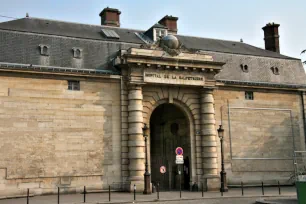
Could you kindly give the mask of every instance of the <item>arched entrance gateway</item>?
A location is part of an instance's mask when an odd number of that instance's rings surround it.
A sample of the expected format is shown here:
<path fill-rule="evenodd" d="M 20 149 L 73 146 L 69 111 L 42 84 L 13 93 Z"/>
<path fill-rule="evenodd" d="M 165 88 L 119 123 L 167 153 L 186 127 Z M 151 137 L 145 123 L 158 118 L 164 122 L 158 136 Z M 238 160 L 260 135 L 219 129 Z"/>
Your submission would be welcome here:
<path fill-rule="evenodd" d="M 191 149 L 190 126 L 189 120 L 186 114 L 176 105 L 168 103 L 165 103 L 158 106 L 153 112 L 150 119 L 150 144 L 151 176 L 152 184 L 155 185 L 159 183 L 161 190 L 178 190 L 181 183 L 181 189 L 190 190 L 191 166 Z M 184 151 L 183 157 L 184 159 L 184 164 L 179 167 L 175 162 L 176 157 L 175 150 L 178 147 L 182 147 Z M 165 174 L 160 173 L 160 167 L 164 166 L 166 170 Z M 183 171 L 181 175 L 178 174 L 179 171 Z M 180 175 L 181 177 L 181 182 L 180 181 Z"/>
<path fill-rule="evenodd" d="M 182 49 L 182 46 L 175 36 L 169 35 L 149 45 L 145 45 L 140 48 L 132 48 L 120 52 L 114 63 L 121 68 L 122 76 L 121 100 L 122 106 L 122 167 L 122 180 L 130 183 L 130 191 L 136 186 L 136 191 L 144 191 L 144 173 L 146 168 L 145 163 L 145 145 L 142 129 L 146 123 L 150 129 L 150 134 L 147 146 L 148 152 L 148 169 L 151 174 L 150 182 L 155 183 L 159 182 L 163 190 L 174 190 L 179 188 L 177 165 L 175 163 L 175 148 L 179 146 L 184 148 L 184 164 L 185 168 L 181 171 L 182 175 L 182 189 L 189 189 L 191 184 L 203 182 L 206 189 L 215 190 L 219 188 L 218 158 L 217 154 L 216 131 L 213 89 L 216 85 L 214 77 L 225 63 L 214 61 L 212 57 L 207 55 Z M 158 172 L 161 166 L 166 166 L 166 174 L 162 175 Z M 145 191 L 148 192 L 148 184 Z"/>

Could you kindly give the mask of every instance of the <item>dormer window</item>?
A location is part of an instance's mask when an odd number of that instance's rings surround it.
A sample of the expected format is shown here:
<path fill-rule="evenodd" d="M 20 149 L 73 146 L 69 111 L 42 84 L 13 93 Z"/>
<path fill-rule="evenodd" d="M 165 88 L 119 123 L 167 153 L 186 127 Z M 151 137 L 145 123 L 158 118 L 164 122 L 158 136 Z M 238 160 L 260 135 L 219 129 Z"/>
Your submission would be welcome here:
<path fill-rule="evenodd" d="M 167 30 L 166 29 L 158 28 L 154 28 L 154 36 L 153 34 L 154 38 L 153 40 L 156 41 L 160 38 L 165 37 L 163 36 L 167 36 Z"/>
<path fill-rule="evenodd" d="M 82 57 L 82 49 L 78 48 L 74 48 L 76 47 L 72 48 L 73 52 L 73 57 L 76 58 L 81 59 Z"/>
<path fill-rule="evenodd" d="M 40 54 L 44 56 L 49 56 L 49 48 L 50 46 L 42 44 L 39 45 L 40 50 Z"/>
<path fill-rule="evenodd" d="M 248 66 L 248 65 L 241 64 L 240 66 L 242 70 L 242 71 L 247 73 L 249 71 Z"/>
<path fill-rule="evenodd" d="M 271 69 L 273 73 L 273 74 L 278 75 L 279 75 L 279 71 L 278 67 L 271 67 Z"/>

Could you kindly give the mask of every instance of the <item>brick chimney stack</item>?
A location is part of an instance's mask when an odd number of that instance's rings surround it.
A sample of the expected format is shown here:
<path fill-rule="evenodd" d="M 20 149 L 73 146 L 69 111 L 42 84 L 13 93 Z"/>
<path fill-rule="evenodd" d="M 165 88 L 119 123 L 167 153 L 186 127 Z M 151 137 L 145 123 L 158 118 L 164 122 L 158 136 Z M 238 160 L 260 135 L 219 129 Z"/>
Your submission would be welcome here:
<path fill-rule="evenodd" d="M 280 53 L 279 37 L 278 27 L 281 25 L 273 23 L 269 23 L 264 27 L 262 28 L 264 31 L 265 49 L 268 50 L 275 52 Z"/>
<path fill-rule="evenodd" d="M 117 9 L 113 8 L 106 7 L 108 8 L 104 8 L 100 14 L 99 14 L 101 18 L 101 25 L 112 26 L 116 27 L 120 27 L 120 16 L 121 12 Z"/>
<path fill-rule="evenodd" d="M 166 26 L 168 29 L 168 33 L 175 34 L 177 34 L 177 23 L 178 17 L 175 17 L 166 15 L 166 16 L 161 19 L 158 23 L 160 23 L 162 25 Z"/>

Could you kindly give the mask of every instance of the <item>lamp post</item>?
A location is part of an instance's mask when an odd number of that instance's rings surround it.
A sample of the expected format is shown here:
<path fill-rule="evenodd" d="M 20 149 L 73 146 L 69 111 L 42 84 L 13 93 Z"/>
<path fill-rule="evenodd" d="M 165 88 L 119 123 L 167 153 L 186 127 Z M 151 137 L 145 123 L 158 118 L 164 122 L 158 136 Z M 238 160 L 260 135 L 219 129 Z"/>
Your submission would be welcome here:
<path fill-rule="evenodd" d="M 216 131 L 218 131 L 218 135 L 220 139 L 221 149 L 221 173 L 220 171 L 221 183 L 220 192 L 227 192 L 228 190 L 226 178 L 226 173 L 224 167 L 224 157 L 223 144 L 224 132 L 224 128 L 223 130 L 222 125 L 220 125 L 218 130 Z"/>
<path fill-rule="evenodd" d="M 144 190 L 143 194 L 151 194 L 150 183 L 150 176 L 151 176 L 148 170 L 148 160 L 147 143 L 148 133 L 149 129 L 145 123 L 143 129 L 142 127 L 143 132 L 143 136 L 145 140 L 145 165 L 144 182 Z"/>

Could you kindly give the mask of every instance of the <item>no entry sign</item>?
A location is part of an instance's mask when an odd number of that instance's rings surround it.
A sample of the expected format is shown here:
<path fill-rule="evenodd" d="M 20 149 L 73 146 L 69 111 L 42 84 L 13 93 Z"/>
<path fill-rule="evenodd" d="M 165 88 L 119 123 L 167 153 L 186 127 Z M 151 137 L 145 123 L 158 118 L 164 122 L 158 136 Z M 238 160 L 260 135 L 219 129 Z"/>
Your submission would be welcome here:
<path fill-rule="evenodd" d="M 165 166 L 161 166 L 160 169 L 160 173 L 164 174 L 165 172 L 166 174 L 166 167 Z"/>
<path fill-rule="evenodd" d="M 179 147 L 177 147 L 175 151 L 176 155 L 183 155 L 183 148 Z"/>

